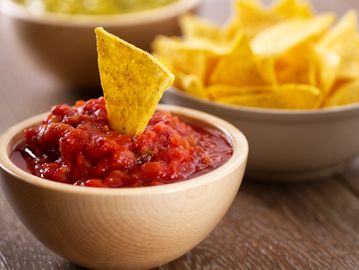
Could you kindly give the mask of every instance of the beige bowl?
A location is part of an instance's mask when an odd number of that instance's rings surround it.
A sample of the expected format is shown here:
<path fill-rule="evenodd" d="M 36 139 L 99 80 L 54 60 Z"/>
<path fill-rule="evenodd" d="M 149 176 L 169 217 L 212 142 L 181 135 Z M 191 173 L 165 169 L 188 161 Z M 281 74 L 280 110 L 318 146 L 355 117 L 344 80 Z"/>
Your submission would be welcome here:
<path fill-rule="evenodd" d="M 188 123 L 211 126 L 220 130 L 227 136 L 233 147 L 233 156 L 221 167 L 204 175 L 182 182 L 154 187 L 106 189 L 74 186 L 41 179 L 18 168 L 9 158 L 11 151 L 21 138 L 23 129 L 38 124 L 46 115 L 40 115 L 29 119 L 9 129 L 0 137 L 0 165 L 3 170 L 1 185 L 7 198 L 18 217 L 41 242 L 58 254 L 77 264 L 93 269 L 146 269 L 164 264 L 184 254 L 196 245 L 208 235 L 224 215 L 231 204 L 239 188 L 245 168 L 248 151 L 247 142 L 243 134 L 230 124 L 218 118 L 198 111 L 172 106 L 159 105 L 158 109 L 168 111 L 178 115 Z"/>
<path fill-rule="evenodd" d="M 177 21 L 178 17 L 187 12 L 194 12 L 203 0 L 180 0 L 160 8 L 133 13 L 117 15 L 70 15 L 46 13 L 41 15 L 33 15 L 23 6 L 16 3 L 12 0 L 1 0 L 0 5 L 0 10 L 11 19 L 13 28 L 17 33 L 24 49 L 28 51 L 30 56 L 44 68 L 54 74 L 60 81 L 73 86 L 100 86 L 97 64 L 96 45 L 94 30 L 95 26 L 102 26 L 107 30 L 145 50 L 150 50 L 150 44 L 155 36 L 160 34 L 169 35 L 176 35 L 180 33 Z"/>
<path fill-rule="evenodd" d="M 299 111 L 291 110 L 260 109 L 237 106 L 225 105 L 195 98 L 175 89 L 171 89 L 165 93 L 164 101 L 167 103 L 190 107 L 217 115 L 241 129 L 248 139 L 251 150 L 248 162 L 247 172 L 249 176 L 260 180 L 293 181 L 312 180 L 326 177 L 342 170 L 345 164 L 359 154 L 359 105 L 353 105 L 328 109 Z"/>

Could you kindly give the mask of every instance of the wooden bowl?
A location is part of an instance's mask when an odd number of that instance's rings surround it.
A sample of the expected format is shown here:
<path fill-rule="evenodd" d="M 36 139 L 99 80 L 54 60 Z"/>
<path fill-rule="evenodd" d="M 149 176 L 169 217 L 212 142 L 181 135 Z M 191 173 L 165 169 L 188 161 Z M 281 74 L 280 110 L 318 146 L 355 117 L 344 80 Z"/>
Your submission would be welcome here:
<path fill-rule="evenodd" d="M 160 34 L 169 35 L 178 35 L 180 32 L 177 20 L 179 16 L 185 13 L 196 11 L 203 0 L 178 0 L 166 6 L 150 10 L 132 13 L 116 15 L 73 15 L 46 13 L 42 14 L 32 14 L 23 6 L 12 0 L 2 0 L 0 4 L 0 10 L 11 19 L 11 24 L 18 36 L 22 47 L 28 52 L 32 59 L 45 69 L 49 71 L 62 82 L 75 87 L 96 87 L 100 85 L 97 63 L 96 44 L 94 30 L 95 26 L 103 26 L 106 30 L 143 49 L 148 50 L 154 37 Z"/>
<path fill-rule="evenodd" d="M 147 269 L 164 264 L 181 256 L 202 241 L 214 228 L 229 208 L 239 188 L 245 168 L 248 151 L 247 142 L 243 134 L 230 124 L 216 117 L 197 111 L 174 106 L 159 105 L 158 109 L 172 112 L 188 122 L 197 125 L 208 125 L 222 131 L 228 138 L 233 147 L 233 156 L 222 166 L 204 175 L 183 182 L 151 187 L 129 188 L 93 188 L 68 185 L 39 178 L 18 168 L 9 158 L 14 146 L 22 137 L 23 129 L 38 124 L 46 115 L 36 116 L 14 126 L 4 133 L 0 139 L 0 165 L 2 169 L 1 185 L 8 201 L 19 218 L 34 235 L 39 240 L 50 249 L 74 263 L 93 269 Z"/>
<path fill-rule="evenodd" d="M 226 120 L 241 129 L 248 139 L 252 154 L 249 156 L 247 174 L 253 178 L 265 181 L 303 181 L 321 179 L 342 171 L 347 163 L 359 154 L 359 105 L 356 104 L 334 108 L 311 110 L 283 110 L 254 108 L 222 104 L 193 97 L 175 89 L 171 89 L 165 93 L 164 99 L 166 103 L 189 107 L 211 113 Z"/>

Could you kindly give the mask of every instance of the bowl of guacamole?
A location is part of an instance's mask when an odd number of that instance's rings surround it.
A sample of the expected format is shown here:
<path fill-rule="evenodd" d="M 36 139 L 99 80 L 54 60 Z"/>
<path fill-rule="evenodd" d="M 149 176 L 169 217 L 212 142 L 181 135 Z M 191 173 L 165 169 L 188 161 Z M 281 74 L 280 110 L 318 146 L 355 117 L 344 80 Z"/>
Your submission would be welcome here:
<path fill-rule="evenodd" d="M 96 53 L 94 28 L 98 26 L 105 27 L 114 34 L 144 50 L 151 51 L 151 44 L 154 38 L 159 35 L 175 36 L 181 34 L 178 22 L 179 17 L 190 12 L 196 12 L 203 0 L 0 0 L 0 11 L 10 19 L 11 25 L 19 40 L 22 47 L 36 63 L 39 68 L 49 71 L 55 79 L 66 85 L 65 89 L 99 88 L 100 84 Z"/>
<path fill-rule="evenodd" d="M 42 12 L 47 12 L 65 14 L 99 15 L 105 15 L 124 14 L 148 10 L 162 7 L 177 1 L 175 0 L 15 0 L 29 9 L 30 11 L 39 13 Z"/>

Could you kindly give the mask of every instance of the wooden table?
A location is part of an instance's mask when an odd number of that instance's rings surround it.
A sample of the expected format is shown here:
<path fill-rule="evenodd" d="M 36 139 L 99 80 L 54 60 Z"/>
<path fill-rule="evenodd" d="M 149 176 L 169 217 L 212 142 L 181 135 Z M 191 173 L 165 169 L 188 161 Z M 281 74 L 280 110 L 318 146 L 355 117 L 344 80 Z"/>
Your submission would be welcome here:
<path fill-rule="evenodd" d="M 359 160 L 344 174 L 315 182 L 295 184 L 269 184 L 252 182 L 245 179 L 238 195 L 229 211 L 213 232 L 198 246 L 182 257 L 158 269 L 204 269 L 208 270 L 229 269 L 359 269 Z M 47 110 L 54 104 L 65 102 L 72 103 L 79 98 L 87 98 L 87 95 L 72 94 L 55 81 L 44 71 L 33 65 L 26 54 L 18 46 L 13 33 L 8 30 L 8 21 L 0 16 L 0 132 L 21 120 Z M 42 245 L 27 231 L 14 214 L 5 200 L 4 195 L 0 192 L 0 270 L 81 269 L 53 253 Z M 223 21 L 228 13 L 228 1 L 209 0 L 202 11 L 207 16 Z"/>

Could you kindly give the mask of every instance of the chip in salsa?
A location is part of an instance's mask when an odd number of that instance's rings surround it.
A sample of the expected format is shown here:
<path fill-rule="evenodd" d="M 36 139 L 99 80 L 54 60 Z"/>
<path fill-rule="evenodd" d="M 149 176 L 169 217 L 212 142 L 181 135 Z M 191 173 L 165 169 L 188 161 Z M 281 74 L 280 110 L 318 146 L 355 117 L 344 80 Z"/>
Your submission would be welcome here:
<path fill-rule="evenodd" d="M 232 147 L 222 132 L 213 128 L 192 126 L 167 112 L 154 112 L 163 93 L 173 82 L 174 76 L 165 66 L 152 56 L 98 27 L 96 30 L 99 68 L 104 97 L 87 101 L 78 101 L 75 106 L 57 105 L 39 126 L 29 128 L 24 131 L 24 139 L 13 152 L 12 158 L 15 163 L 37 176 L 59 182 L 82 186 L 99 187 L 139 187 L 173 183 L 191 178 L 215 169 L 225 163 L 232 156 Z"/>

